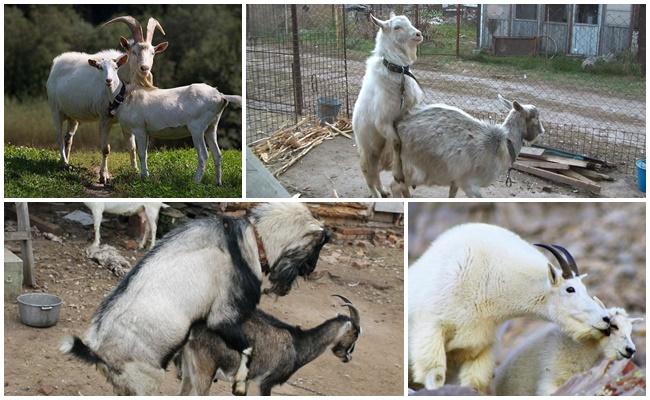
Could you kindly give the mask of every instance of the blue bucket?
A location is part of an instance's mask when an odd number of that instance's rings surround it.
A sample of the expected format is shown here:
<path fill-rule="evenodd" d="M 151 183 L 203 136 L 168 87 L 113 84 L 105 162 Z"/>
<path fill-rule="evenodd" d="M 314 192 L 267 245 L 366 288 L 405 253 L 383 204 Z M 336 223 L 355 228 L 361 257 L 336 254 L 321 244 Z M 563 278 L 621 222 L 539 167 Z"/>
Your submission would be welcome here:
<path fill-rule="evenodd" d="M 641 159 L 636 161 L 638 187 L 641 192 L 645 193 L 646 191 L 646 161 L 643 159 Z"/>
<path fill-rule="evenodd" d="M 317 99 L 317 115 L 322 126 L 326 122 L 332 124 L 334 123 L 342 105 L 340 101 L 336 99 L 322 97 Z"/>

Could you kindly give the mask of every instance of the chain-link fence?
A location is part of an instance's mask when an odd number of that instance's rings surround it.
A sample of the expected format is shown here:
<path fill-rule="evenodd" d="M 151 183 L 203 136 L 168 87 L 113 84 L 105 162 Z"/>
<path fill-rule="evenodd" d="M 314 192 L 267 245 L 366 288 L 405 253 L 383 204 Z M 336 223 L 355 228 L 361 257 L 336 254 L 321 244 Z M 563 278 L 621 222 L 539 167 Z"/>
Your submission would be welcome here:
<path fill-rule="evenodd" d="M 303 116 L 318 114 L 324 105 L 340 106 L 339 117 L 350 117 L 365 71 L 365 61 L 374 47 L 376 28 L 368 19 L 369 12 L 382 19 L 388 18 L 390 12 L 406 15 L 424 35 L 413 70 L 425 92 L 426 101 L 454 105 L 477 117 L 501 121 L 506 112 L 498 107 L 497 94 L 537 106 L 547 133 L 538 140 L 544 145 L 601 159 L 616 164 L 621 171 L 633 173 L 635 160 L 645 156 L 645 5 L 384 5 L 248 5 L 247 10 L 247 143 L 251 144 L 269 135 L 282 126 L 296 122 Z"/>

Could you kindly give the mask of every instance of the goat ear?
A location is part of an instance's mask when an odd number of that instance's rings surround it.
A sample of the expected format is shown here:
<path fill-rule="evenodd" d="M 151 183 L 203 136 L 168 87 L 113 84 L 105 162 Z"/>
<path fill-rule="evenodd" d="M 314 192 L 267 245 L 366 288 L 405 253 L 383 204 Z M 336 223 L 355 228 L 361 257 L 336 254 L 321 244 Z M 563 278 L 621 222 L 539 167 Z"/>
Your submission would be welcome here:
<path fill-rule="evenodd" d="M 384 21 L 377 19 L 374 15 L 370 14 L 369 15 L 370 17 L 372 22 L 383 30 L 387 29 L 388 27 L 388 25 L 386 21 Z"/>
<path fill-rule="evenodd" d="M 93 59 L 88 59 L 88 64 L 93 67 L 99 69 L 101 69 L 97 61 Z"/>
<path fill-rule="evenodd" d="M 639 322 L 645 321 L 644 320 L 644 318 L 630 318 L 629 321 L 632 324 Z"/>
<path fill-rule="evenodd" d="M 163 42 L 156 45 L 154 49 L 156 54 L 164 52 L 166 50 L 168 46 L 168 42 Z"/>
<path fill-rule="evenodd" d="M 513 105 L 512 102 L 506 99 L 500 94 L 499 93 L 497 98 L 498 100 L 508 111 L 512 109 Z"/>
<path fill-rule="evenodd" d="M 513 101 L 512 104 L 513 109 L 519 112 L 523 110 L 523 108 L 517 101 Z"/>
<path fill-rule="evenodd" d="M 126 54 L 122 56 L 115 60 L 116 64 L 117 64 L 118 68 L 125 64 L 128 60 L 128 55 Z"/>
<path fill-rule="evenodd" d="M 550 282 L 552 286 L 559 286 L 562 280 L 561 276 L 555 268 L 549 262 L 548 267 L 548 277 Z"/>
<path fill-rule="evenodd" d="M 389 18 L 391 19 L 397 16 L 396 15 L 394 12 L 394 11 L 391 11 L 389 15 Z"/>
<path fill-rule="evenodd" d="M 120 37 L 120 44 L 122 48 L 128 51 L 129 50 L 130 50 L 129 40 L 124 37 Z"/>

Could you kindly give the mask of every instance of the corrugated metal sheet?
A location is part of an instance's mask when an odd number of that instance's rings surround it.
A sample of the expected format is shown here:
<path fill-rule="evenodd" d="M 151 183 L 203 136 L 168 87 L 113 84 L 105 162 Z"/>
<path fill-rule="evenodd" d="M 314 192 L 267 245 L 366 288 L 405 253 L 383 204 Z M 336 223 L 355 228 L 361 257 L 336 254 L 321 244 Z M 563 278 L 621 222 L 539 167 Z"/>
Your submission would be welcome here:
<path fill-rule="evenodd" d="M 529 37 L 537 35 L 538 23 L 537 21 L 527 20 L 513 20 L 512 24 L 512 28 L 511 37 Z"/>

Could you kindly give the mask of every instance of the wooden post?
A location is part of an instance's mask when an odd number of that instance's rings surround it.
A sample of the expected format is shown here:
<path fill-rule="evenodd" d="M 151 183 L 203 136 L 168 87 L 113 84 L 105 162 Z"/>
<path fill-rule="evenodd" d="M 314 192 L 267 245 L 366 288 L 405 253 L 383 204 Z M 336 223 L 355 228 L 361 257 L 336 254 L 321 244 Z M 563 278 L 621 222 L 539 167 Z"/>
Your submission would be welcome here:
<path fill-rule="evenodd" d="M 303 101 L 302 84 L 301 69 L 300 54 L 298 30 L 297 9 L 296 5 L 292 3 L 291 8 L 292 34 L 293 53 L 292 72 L 294 91 L 295 112 L 296 122 L 303 113 Z"/>
<path fill-rule="evenodd" d="M 459 57 L 460 49 L 460 36 L 461 14 L 461 5 L 457 3 L 456 8 L 456 57 Z"/>
<path fill-rule="evenodd" d="M 33 287 L 36 285 L 34 270 L 34 262 L 29 215 L 28 207 L 28 203 L 24 202 L 16 202 L 17 226 L 17 230 L 18 232 L 22 231 L 27 233 L 27 239 L 21 241 L 21 250 L 23 261 L 23 285 Z"/>
<path fill-rule="evenodd" d="M 646 48 L 646 40 L 645 36 L 646 32 L 645 26 L 646 18 L 646 4 L 639 4 L 638 21 L 638 48 L 637 59 L 641 67 L 642 74 L 645 76 L 646 72 L 645 70 L 646 64 L 646 56 L 645 52 Z M 630 28 L 633 29 L 633 27 Z"/>
<path fill-rule="evenodd" d="M 341 49 L 341 40 L 342 36 L 341 33 L 341 29 L 339 15 L 336 5 L 332 5 L 332 13 L 334 18 L 336 39 L 337 49 Z"/>

